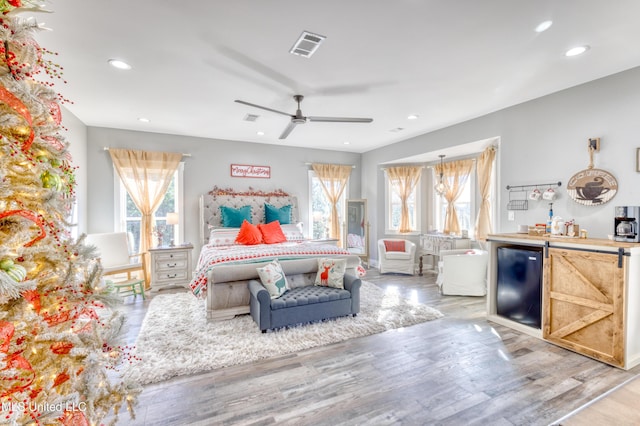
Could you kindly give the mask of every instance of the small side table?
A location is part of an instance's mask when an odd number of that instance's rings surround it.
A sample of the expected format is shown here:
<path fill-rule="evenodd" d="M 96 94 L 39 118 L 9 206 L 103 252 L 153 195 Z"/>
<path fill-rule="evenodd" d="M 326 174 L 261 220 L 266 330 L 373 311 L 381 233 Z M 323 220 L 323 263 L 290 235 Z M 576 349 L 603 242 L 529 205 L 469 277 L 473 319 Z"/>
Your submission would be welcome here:
<path fill-rule="evenodd" d="M 151 260 L 151 292 L 155 292 L 164 288 L 180 286 L 187 288 L 192 278 L 192 257 L 193 245 L 183 245 L 171 247 L 161 247 L 149 250 Z"/>

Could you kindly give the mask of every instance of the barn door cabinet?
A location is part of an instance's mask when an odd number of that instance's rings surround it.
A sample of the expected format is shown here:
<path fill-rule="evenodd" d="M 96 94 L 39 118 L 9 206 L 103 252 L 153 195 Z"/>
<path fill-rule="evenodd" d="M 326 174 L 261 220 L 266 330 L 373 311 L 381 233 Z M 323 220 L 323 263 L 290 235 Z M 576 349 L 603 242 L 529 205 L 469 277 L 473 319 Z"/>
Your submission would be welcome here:
<path fill-rule="evenodd" d="M 625 278 L 627 266 L 627 258 L 623 256 L 620 263 L 618 254 L 568 250 L 559 248 L 550 248 L 544 266 L 543 307 L 543 338 L 562 347 L 581 353 L 615 366 L 621 367 L 625 366 Z"/>
<path fill-rule="evenodd" d="M 620 368 L 627 369 L 640 365 L 640 244 L 624 243 L 601 239 L 564 239 L 545 236 L 531 236 L 516 234 L 497 234 L 489 236 L 490 255 L 488 305 L 488 319 L 513 328 L 565 348 Z M 496 289 L 496 248 L 506 245 L 542 246 L 543 250 L 542 311 L 542 329 L 536 329 L 511 322 L 498 316 L 495 309 Z"/>

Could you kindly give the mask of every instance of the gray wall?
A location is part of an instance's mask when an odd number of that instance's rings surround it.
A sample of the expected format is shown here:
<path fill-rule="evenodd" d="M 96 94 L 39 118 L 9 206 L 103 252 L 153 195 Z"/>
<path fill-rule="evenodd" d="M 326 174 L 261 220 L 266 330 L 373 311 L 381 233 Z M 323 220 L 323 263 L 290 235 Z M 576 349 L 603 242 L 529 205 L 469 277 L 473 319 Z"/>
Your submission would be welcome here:
<path fill-rule="evenodd" d="M 90 127 L 88 131 L 88 159 L 90 166 L 88 196 L 89 203 L 88 232 L 112 232 L 114 225 L 114 172 L 109 154 L 104 147 L 187 153 L 192 155 L 184 158 L 185 241 L 191 241 L 199 250 L 199 217 L 198 198 L 215 186 L 240 190 L 256 189 L 267 190 L 282 189 L 298 197 L 300 218 L 308 229 L 308 178 L 309 162 L 352 164 L 356 166 L 350 181 L 349 198 L 358 198 L 361 190 L 359 176 L 360 154 L 241 142 L 101 128 Z M 241 178 L 230 178 L 230 167 L 231 163 L 271 166 L 271 179 Z"/>
<path fill-rule="evenodd" d="M 87 127 L 75 116 L 64 107 L 62 109 L 62 125 L 68 130 L 63 134 L 69 145 L 69 151 L 72 156 L 72 164 L 77 168 L 75 172 L 77 184 L 76 187 L 76 208 L 77 226 L 71 231 L 76 233 L 76 237 L 83 233 L 87 232 L 87 204 L 88 178 L 87 147 Z"/>
<path fill-rule="evenodd" d="M 372 243 L 384 236 L 384 181 L 380 163 L 492 137 L 499 137 L 501 142 L 497 157 L 499 197 L 498 204 L 497 232 L 515 232 L 518 224 L 546 222 L 548 207 L 545 201 L 529 202 L 530 208 L 526 211 L 517 211 L 515 221 L 508 221 L 506 206 L 508 195 L 505 185 L 520 185 L 561 181 L 560 198 L 554 202 L 554 213 L 566 219 L 574 218 L 581 227 L 587 229 L 590 237 L 605 238 L 613 231 L 614 205 L 640 205 L 640 177 L 636 171 L 636 148 L 640 146 L 638 138 L 640 131 L 640 67 L 578 86 L 443 129 L 365 153 L 362 157 L 362 197 L 369 199 Z M 567 181 L 572 175 L 588 166 L 587 139 L 593 137 L 601 137 L 601 151 L 595 154 L 595 167 L 609 171 L 617 178 L 619 187 L 617 195 L 607 204 L 600 206 L 582 206 L 570 199 L 565 192 Z M 377 259 L 377 250 L 372 250 L 372 256 Z"/>

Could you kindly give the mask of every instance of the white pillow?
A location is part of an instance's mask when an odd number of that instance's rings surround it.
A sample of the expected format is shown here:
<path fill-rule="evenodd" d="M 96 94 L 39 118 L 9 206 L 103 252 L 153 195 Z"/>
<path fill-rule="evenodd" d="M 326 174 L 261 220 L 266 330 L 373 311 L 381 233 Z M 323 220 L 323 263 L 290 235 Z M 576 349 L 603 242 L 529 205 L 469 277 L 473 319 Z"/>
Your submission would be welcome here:
<path fill-rule="evenodd" d="M 236 238 L 241 228 L 226 228 L 212 228 L 210 231 L 209 241 L 208 244 L 214 246 L 226 246 L 235 244 Z"/>
<path fill-rule="evenodd" d="M 280 264 L 276 258 L 263 267 L 256 269 L 263 285 L 268 291 L 270 294 L 272 300 L 283 295 L 286 291 L 290 289 L 288 282 Z"/>
<path fill-rule="evenodd" d="M 306 239 L 297 224 L 281 224 L 281 228 L 288 242 L 289 241 L 302 241 Z"/>
<path fill-rule="evenodd" d="M 339 288 L 340 289 L 344 289 L 344 277 L 346 269 L 347 259 L 322 258 L 318 258 L 318 271 L 316 276 L 315 285 L 320 286 Z"/>

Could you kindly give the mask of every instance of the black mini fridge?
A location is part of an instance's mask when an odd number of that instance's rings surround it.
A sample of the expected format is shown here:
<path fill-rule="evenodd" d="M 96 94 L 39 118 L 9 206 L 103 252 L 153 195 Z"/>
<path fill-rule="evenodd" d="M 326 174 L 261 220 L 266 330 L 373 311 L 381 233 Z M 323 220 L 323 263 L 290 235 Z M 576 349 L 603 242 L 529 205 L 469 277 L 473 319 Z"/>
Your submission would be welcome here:
<path fill-rule="evenodd" d="M 496 301 L 497 315 L 528 326 L 539 329 L 541 328 L 542 248 L 513 246 L 504 246 L 497 249 L 497 278 Z"/>

